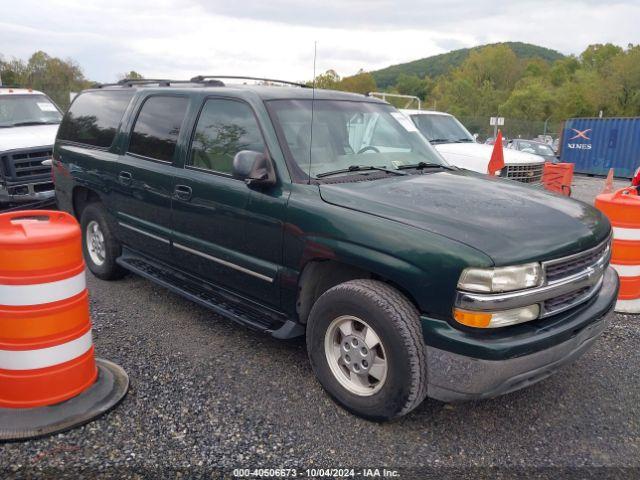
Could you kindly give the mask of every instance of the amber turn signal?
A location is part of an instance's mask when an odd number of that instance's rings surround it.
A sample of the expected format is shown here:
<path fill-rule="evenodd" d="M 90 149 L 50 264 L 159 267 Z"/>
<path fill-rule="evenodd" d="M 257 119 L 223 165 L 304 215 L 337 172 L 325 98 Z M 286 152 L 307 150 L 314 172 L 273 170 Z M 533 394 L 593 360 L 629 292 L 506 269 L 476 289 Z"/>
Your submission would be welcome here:
<path fill-rule="evenodd" d="M 485 328 L 489 327 L 493 315 L 490 313 L 479 312 L 475 312 L 458 309 L 456 308 L 454 311 L 454 316 L 455 320 L 464 325 L 472 327 L 481 328 Z"/>

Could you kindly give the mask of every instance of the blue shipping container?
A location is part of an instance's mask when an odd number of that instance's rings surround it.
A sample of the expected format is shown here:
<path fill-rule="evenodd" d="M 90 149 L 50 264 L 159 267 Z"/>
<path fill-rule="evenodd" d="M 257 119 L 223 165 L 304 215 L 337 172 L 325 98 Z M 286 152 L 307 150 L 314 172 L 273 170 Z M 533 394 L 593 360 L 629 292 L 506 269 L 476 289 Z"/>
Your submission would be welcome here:
<path fill-rule="evenodd" d="M 575 172 L 602 175 L 606 175 L 610 168 L 614 168 L 615 176 L 631 178 L 634 172 L 640 165 L 640 117 L 628 118 L 576 118 L 567 120 L 563 131 L 561 147 L 561 161 L 575 164 Z"/>

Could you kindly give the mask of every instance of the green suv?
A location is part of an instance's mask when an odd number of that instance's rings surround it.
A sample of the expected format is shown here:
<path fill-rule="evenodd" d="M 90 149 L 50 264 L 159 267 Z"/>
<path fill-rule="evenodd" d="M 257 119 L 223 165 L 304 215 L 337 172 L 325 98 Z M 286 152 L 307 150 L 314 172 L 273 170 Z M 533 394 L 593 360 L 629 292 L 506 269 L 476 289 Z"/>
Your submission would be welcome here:
<path fill-rule="evenodd" d="M 384 420 L 407 414 L 427 396 L 444 401 L 490 398 L 535 383 L 585 352 L 604 329 L 618 293 L 618 277 L 609 266 L 611 226 L 602 214 L 588 205 L 504 179 L 492 178 L 448 165 L 405 116 L 383 101 L 360 95 L 291 86 L 232 84 L 222 77 L 197 77 L 189 81 L 125 81 L 80 93 L 63 119 L 55 145 L 53 167 L 58 207 L 77 216 L 82 225 L 85 257 L 90 270 L 101 279 L 112 280 L 132 271 L 243 325 L 286 339 L 305 335 L 311 366 L 324 389 L 347 410 L 370 419 Z"/>

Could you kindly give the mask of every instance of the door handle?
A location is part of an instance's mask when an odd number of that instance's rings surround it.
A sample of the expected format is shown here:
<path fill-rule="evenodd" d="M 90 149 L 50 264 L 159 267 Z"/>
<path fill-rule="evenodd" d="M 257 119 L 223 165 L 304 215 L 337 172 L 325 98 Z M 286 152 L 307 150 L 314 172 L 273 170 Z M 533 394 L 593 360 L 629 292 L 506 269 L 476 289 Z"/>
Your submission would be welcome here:
<path fill-rule="evenodd" d="M 175 189 L 174 190 L 174 196 L 179 199 L 184 201 L 188 201 L 191 199 L 192 195 L 192 191 L 191 187 L 184 185 L 176 185 Z"/>
<path fill-rule="evenodd" d="M 127 186 L 131 185 L 132 181 L 132 176 L 131 172 L 121 171 L 118 176 L 118 179 L 121 184 Z"/>

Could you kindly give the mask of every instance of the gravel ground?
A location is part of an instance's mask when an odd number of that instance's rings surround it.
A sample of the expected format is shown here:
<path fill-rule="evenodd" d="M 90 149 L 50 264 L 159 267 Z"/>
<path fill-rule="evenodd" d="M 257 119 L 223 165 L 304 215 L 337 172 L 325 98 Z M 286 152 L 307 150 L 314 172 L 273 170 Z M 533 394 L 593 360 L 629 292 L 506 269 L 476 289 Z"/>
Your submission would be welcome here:
<path fill-rule="evenodd" d="M 588 203 L 593 204 L 595 197 L 603 190 L 605 183 L 605 179 L 601 177 L 592 177 L 585 175 L 574 175 L 572 186 L 572 197 Z M 615 179 L 613 183 L 614 189 L 624 188 L 630 185 L 630 181 L 626 179 Z"/>
<path fill-rule="evenodd" d="M 239 326 L 133 275 L 116 282 L 105 282 L 88 275 L 95 341 L 98 354 L 123 366 L 131 377 L 131 390 L 121 405 L 104 417 L 81 428 L 49 438 L 0 446 L 0 470 L 8 478 L 49 476 L 75 478 L 96 476 L 148 478 L 202 477 L 218 479 L 222 468 L 230 476 L 233 468 L 292 467 L 299 468 L 356 467 L 400 469 L 400 478 L 424 478 L 533 475 L 543 478 L 556 478 L 561 474 L 584 478 L 640 476 L 640 316 L 618 315 L 594 347 L 577 362 L 544 381 L 519 392 L 484 402 L 450 405 L 428 399 L 411 414 L 395 422 L 377 424 L 356 418 L 332 403 L 313 377 L 302 341 L 281 342 Z M 604 181 L 580 176 L 574 184 L 575 197 L 591 200 Z"/>

